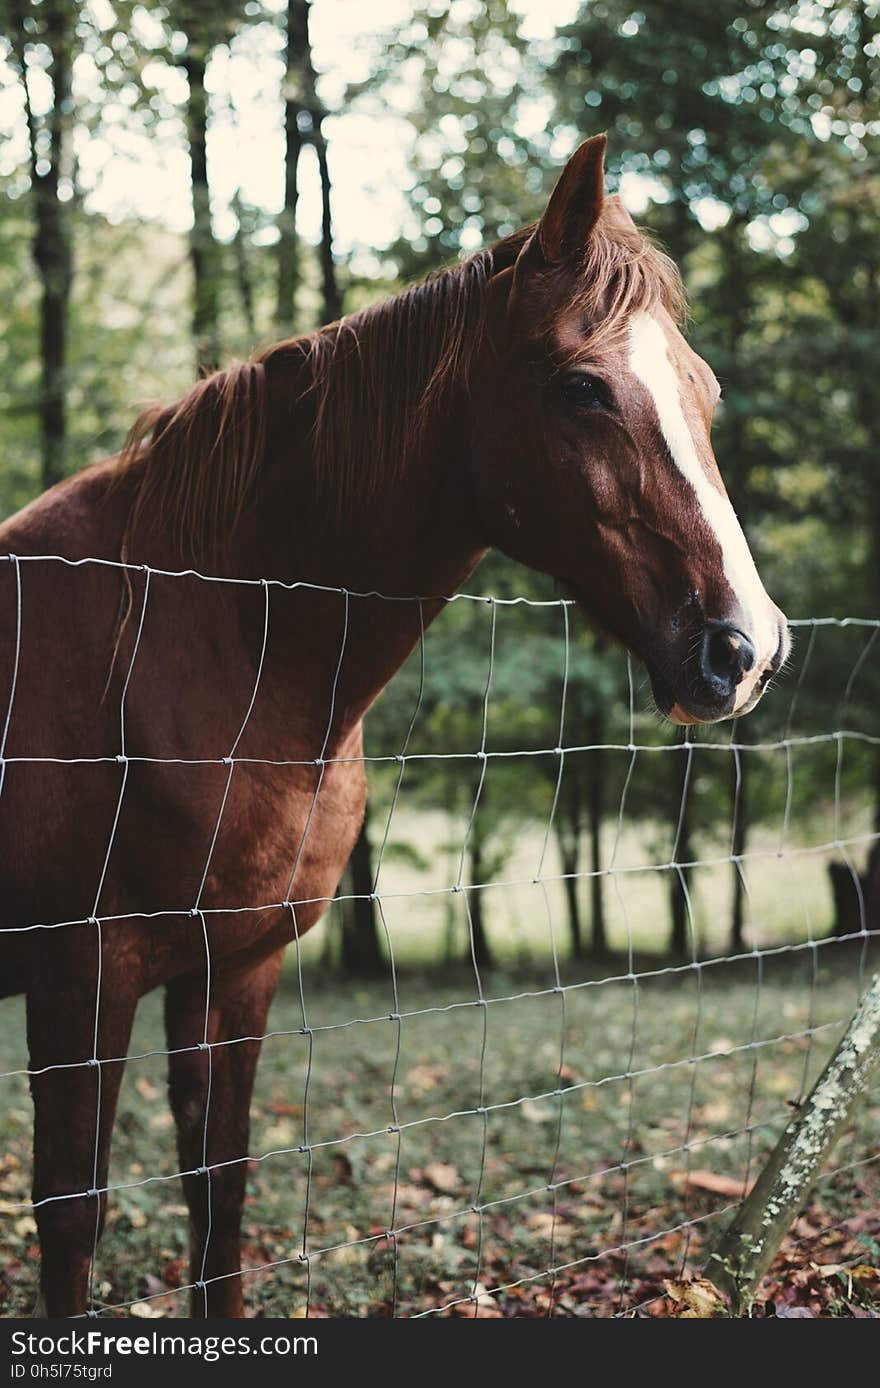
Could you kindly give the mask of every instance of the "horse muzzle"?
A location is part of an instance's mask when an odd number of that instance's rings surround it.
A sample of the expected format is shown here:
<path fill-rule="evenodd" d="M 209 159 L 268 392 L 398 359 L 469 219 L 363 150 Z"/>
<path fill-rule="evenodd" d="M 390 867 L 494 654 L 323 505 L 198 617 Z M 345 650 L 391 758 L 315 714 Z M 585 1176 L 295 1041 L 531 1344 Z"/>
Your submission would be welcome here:
<path fill-rule="evenodd" d="M 757 704 L 774 676 L 782 666 L 790 649 L 788 626 L 782 613 L 777 611 L 775 649 L 761 657 L 756 650 L 755 639 L 745 625 L 710 619 L 688 633 L 684 657 L 671 669 L 668 663 L 646 661 L 656 703 L 663 714 L 677 724 L 713 723 L 750 712 Z"/>

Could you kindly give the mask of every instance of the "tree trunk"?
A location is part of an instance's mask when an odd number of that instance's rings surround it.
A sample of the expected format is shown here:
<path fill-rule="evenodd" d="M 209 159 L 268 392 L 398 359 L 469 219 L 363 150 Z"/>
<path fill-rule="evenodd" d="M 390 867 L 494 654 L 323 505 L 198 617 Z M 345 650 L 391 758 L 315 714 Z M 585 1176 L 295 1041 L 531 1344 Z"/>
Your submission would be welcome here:
<path fill-rule="evenodd" d="M 299 194 L 298 178 L 300 157 L 304 143 L 303 126 L 306 120 L 303 68 L 304 57 L 309 51 L 308 16 L 308 0 L 287 0 L 285 29 L 284 128 L 285 134 L 284 193 L 283 206 L 277 222 L 279 237 L 277 245 L 277 326 L 280 337 L 292 336 L 296 333 L 297 320 L 295 300 L 299 281 L 299 252 L 296 222 Z"/>
<path fill-rule="evenodd" d="M 313 63 L 309 28 L 310 0 L 288 0 L 286 16 L 285 133 L 285 192 L 284 205 L 278 221 L 278 309 L 279 331 L 292 335 L 296 324 L 295 298 L 299 280 L 299 250 L 296 225 L 299 162 L 304 144 L 311 143 L 315 149 L 320 177 L 322 202 L 322 227 L 319 253 L 322 289 L 322 321 L 329 322 L 338 319 L 342 311 L 333 252 L 331 190 L 326 141 L 323 131 L 324 112 L 317 95 L 317 76 Z"/>
<path fill-rule="evenodd" d="M 563 874 L 563 885 L 565 894 L 571 944 L 571 956 L 577 960 L 583 956 L 582 930 L 578 889 L 579 846 L 576 840 L 564 843 L 560 842 L 560 858 Z"/>
<path fill-rule="evenodd" d="M 729 953 L 735 955 L 744 950 L 745 890 L 741 866 L 738 861 L 746 851 L 748 822 L 748 773 L 746 756 L 740 751 L 732 764 L 732 784 L 731 793 L 734 812 L 734 818 L 731 842 L 731 852 L 734 859 L 732 866 L 732 905 Z M 740 742 L 744 741 L 746 735 L 742 721 L 738 725 Z"/>
<path fill-rule="evenodd" d="M 851 936 L 865 930 L 876 930 L 880 908 L 880 757 L 875 755 L 872 774 L 875 798 L 873 825 L 875 837 L 870 848 L 864 873 L 859 874 L 849 861 L 832 861 L 828 866 L 834 906 L 833 931 L 834 936 Z"/>
<path fill-rule="evenodd" d="M 324 323 L 336 321 L 342 314 L 342 304 L 337 280 L 333 249 L 332 217 L 330 196 L 331 188 L 327 156 L 327 146 L 322 131 L 323 114 L 316 106 L 313 112 L 313 140 L 318 160 L 322 192 L 322 227 L 320 253 Z"/>
<path fill-rule="evenodd" d="M 383 974 L 386 968 L 381 949 L 375 905 L 372 895 L 374 888 L 374 876 L 368 817 L 366 813 L 349 861 L 349 876 L 353 899 L 344 903 L 342 946 L 342 966 L 345 974 L 362 977 Z"/>
<path fill-rule="evenodd" d="M 12 45 L 23 88 L 29 139 L 30 171 L 34 216 L 33 258 L 41 280 L 40 320 L 41 382 L 39 409 L 41 446 L 41 478 L 44 489 L 56 483 L 65 474 L 66 413 L 66 356 L 67 322 L 73 272 L 73 260 L 70 203 L 59 198 L 59 181 L 68 158 L 71 121 L 71 84 L 75 12 L 64 0 L 45 0 L 40 8 L 41 28 L 35 34 L 30 6 L 14 0 L 10 7 Z M 52 104 L 41 130 L 31 104 L 26 61 L 26 46 L 38 37 L 51 55 L 47 72 L 52 86 Z M 47 146 L 40 136 L 48 132 Z"/>
<path fill-rule="evenodd" d="M 493 961 L 485 927 L 484 906 L 484 892 L 480 890 L 467 890 L 473 952 L 473 961 L 480 970 L 492 967 Z M 469 870 L 472 883 L 481 883 L 483 871 L 483 847 L 480 835 L 473 826 L 468 847 Z M 469 939 L 468 954 L 469 960 L 471 944 Z"/>
<path fill-rule="evenodd" d="M 599 750 L 604 741 L 605 728 L 602 710 L 597 708 L 588 724 L 589 741 L 597 750 L 590 752 L 589 807 L 589 823 L 591 876 L 590 880 L 592 924 L 591 953 L 594 959 L 607 958 L 608 950 L 604 906 L 604 885 L 602 875 L 602 826 L 604 806 L 603 752 Z"/>
<path fill-rule="evenodd" d="M 570 854 L 563 850 L 561 852 L 561 859 L 564 876 L 564 884 L 571 942 L 571 956 L 578 960 L 583 956 L 582 933 L 578 887 L 578 854 L 576 848 Z"/>
<path fill-rule="evenodd" d="M 880 840 L 875 841 L 868 857 L 868 867 L 863 878 L 862 900 L 865 905 L 865 919 L 862 923 L 862 911 L 858 908 L 858 925 L 855 930 L 877 930 L 877 922 L 880 922 Z M 876 827 L 880 822 L 880 787 L 876 790 L 877 798 L 877 812 L 874 821 L 874 833 L 880 834 L 880 830 Z"/>
<path fill-rule="evenodd" d="M 805 1101 L 791 1118 L 754 1187 L 733 1218 L 708 1263 L 707 1273 L 731 1298 L 734 1314 L 746 1313 L 761 1280 L 771 1266 L 782 1241 L 820 1173 L 839 1136 L 850 1121 L 856 1104 L 880 1069 L 880 977 L 876 977 L 862 999 L 842 1041 Z"/>
<path fill-rule="evenodd" d="M 880 755 L 875 755 L 875 768 L 874 772 L 875 800 L 873 829 L 876 836 L 869 852 L 863 883 L 864 922 L 861 918 L 861 910 L 858 911 L 858 929 L 877 930 L 880 917 Z"/>
<path fill-rule="evenodd" d="M 237 227 L 233 242 L 236 281 L 246 329 L 252 346 L 257 336 L 256 318 L 253 281 L 248 254 L 245 227 L 245 209 L 237 191 L 232 201 L 232 207 L 237 219 Z"/>
<path fill-rule="evenodd" d="M 221 254 L 212 226 L 206 151 L 208 106 L 205 78 L 210 43 L 194 18 L 190 21 L 187 49 L 181 61 L 188 83 L 188 96 L 185 111 L 185 125 L 191 164 L 191 191 L 193 222 L 189 238 L 189 253 L 193 276 L 192 333 L 197 369 L 202 372 L 214 370 L 219 365 L 221 354 L 219 316 Z"/>
<path fill-rule="evenodd" d="M 684 866 L 671 869 L 670 894 L 671 929 L 668 953 L 675 958 L 681 958 L 689 954 L 689 919 L 688 900 L 690 893 L 691 868 Z M 677 828 L 677 840 L 671 860 L 677 864 L 688 864 L 694 859 L 691 831 L 690 774 L 690 762 L 689 757 L 685 767 L 682 795 L 683 801 L 680 807 Z"/>
<path fill-rule="evenodd" d="M 832 934 L 838 937 L 846 937 L 857 934 L 864 928 L 870 928 L 867 918 L 868 906 L 872 891 L 877 891 L 876 880 L 878 865 L 878 856 L 875 844 L 868 861 L 868 871 L 862 878 L 848 862 L 832 861 L 828 866 L 834 910 Z M 863 902 L 865 923 L 863 927 Z"/>
<path fill-rule="evenodd" d="M 563 877 L 563 888 L 565 893 L 572 957 L 581 958 L 583 952 L 579 889 L 581 814 L 581 792 L 579 768 L 576 759 L 568 765 L 564 777 L 560 801 L 554 823 Z"/>

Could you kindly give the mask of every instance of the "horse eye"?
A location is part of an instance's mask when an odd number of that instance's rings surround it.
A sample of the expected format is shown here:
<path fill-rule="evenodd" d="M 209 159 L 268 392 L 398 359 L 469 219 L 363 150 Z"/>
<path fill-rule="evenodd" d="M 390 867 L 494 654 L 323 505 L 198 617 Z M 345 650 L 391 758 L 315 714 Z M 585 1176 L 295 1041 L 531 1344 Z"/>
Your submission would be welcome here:
<path fill-rule="evenodd" d="M 578 372 L 571 372 L 561 378 L 560 387 L 564 400 L 583 409 L 593 409 L 610 408 L 613 403 L 612 394 L 605 382 L 596 376 Z"/>

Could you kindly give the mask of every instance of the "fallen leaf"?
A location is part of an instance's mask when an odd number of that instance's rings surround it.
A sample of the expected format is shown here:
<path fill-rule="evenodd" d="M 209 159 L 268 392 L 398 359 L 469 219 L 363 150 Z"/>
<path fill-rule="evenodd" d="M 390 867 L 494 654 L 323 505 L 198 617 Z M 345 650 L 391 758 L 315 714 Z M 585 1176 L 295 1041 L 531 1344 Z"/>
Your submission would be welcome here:
<path fill-rule="evenodd" d="M 439 1162 L 433 1162 L 424 1167 L 423 1172 L 424 1180 L 440 1193 L 451 1194 L 458 1190 L 460 1186 L 460 1178 L 456 1168 L 450 1164 Z"/>
<path fill-rule="evenodd" d="M 533 1213 L 527 1217 L 526 1222 L 527 1227 L 535 1232 L 549 1235 L 553 1233 L 557 1222 L 552 1213 L 539 1211 Z"/>
<path fill-rule="evenodd" d="M 129 1314 L 137 1318 L 162 1318 L 164 1314 L 163 1310 L 157 1305 L 153 1303 L 143 1301 L 133 1303 L 129 1308 Z"/>
<path fill-rule="evenodd" d="M 697 1169 L 689 1172 L 678 1170 L 670 1173 L 670 1179 L 685 1188 L 702 1190 L 711 1193 L 736 1198 L 742 1198 L 748 1194 L 752 1188 L 754 1181 L 744 1182 L 742 1178 L 729 1176 L 713 1172 L 707 1169 Z"/>
<path fill-rule="evenodd" d="M 431 1193 L 423 1187 L 409 1183 L 399 1183 L 397 1187 L 397 1196 L 399 1204 L 410 1209 L 420 1210 L 432 1200 Z M 388 1190 L 390 1195 L 391 1188 L 389 1185 Z M 413 1172 L 414 1177 L 417 1172 Z"/>
<path fill-rule="evenodd" d="M 519 1106 L 522 1116 L 528 1121 L 534 1123 L 543 1123 L 548 1121 L 558 1114 L 558 1107 L 545 1102 L 541 1103 L 526 1098 Z"/>
<path fill-rule="evenodd" d="M 692 1281 L 673 1281 L 665 1280 L 663 1284 L 669 1296 L 677 1303 L 685 1308 L 680 1314 L 680 1318 L 712 1318 L 725 1308 L 725 1304 L 717 1288 L 708 1279 L 696 1279 Z"/>
<path fill-rule="evenodd" d="M 486 1287 L 481 1283 L 476 1284 L 473 1298 L 466 1301 L 459 1302 L 451 1308 L 452 1314 L 458 1317 L 485 1318 L 502 1318 L 503 1314 L 494 1297 L 488 1295 Z"/>
<path fill-rule="evenodd" d="M 175 1257 L 165 1263 L 162 1269 L 162 1276 L 167 1287 L 174 1288 L 180 1287 L 185 1283 L 187 1270 L 185 1260 L 181 1257 Z"/>
<path fill-rule="evenodd" d="M 269 1147 L 275 1147 L 285 1149 L 292 1147 L 299 1141 L 299 1130 L 290 1119 L 282 1117 L 267 1129 L 264 1135 L 264 1140 Z"/>
<path fill-rule="evenodd" d="M 440 1081 L 448 1075 L 448 1067 L 437 1064 L 419 1064 L 411 1069 L 406 1076 L 406 1084 L 412 1088 L 414 1096 L 419 1097 L 434 1089 Z"/>
<path fill-rule="evenodd" d="M 701 1120 L 708 1124 L 720 1124 L 728 1122 L 732 1111 L 731 1105 L 725 1098 L 718 1098 L 704 1105 L 700 1112 Z"/>

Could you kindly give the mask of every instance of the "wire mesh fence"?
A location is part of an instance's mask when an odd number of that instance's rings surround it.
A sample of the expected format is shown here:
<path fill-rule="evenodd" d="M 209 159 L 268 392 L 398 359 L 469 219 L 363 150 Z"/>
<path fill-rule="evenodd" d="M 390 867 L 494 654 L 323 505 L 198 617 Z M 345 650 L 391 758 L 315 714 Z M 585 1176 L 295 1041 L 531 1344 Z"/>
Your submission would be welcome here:
<path fill-rule="evenodd" d="M 566 600 L 458 594 L 435 627 L 426 618 L 430 596 L 392 599 L 417 611 L 420 640 L 409 661 L 367 719 L 364 756 L 334 757 L 332 740 L 351 635 L 376 594 L 32 556 L 8 559 L 14 640 L 0 731 L 0 796 L 35 763 L 63 765 L 72 776 L 96 765 L 119 766 L 115 805 L 88 914 L 6 921 L 7 940 L 86 927 L 96 942 L 90 1053 L 38 1068 L 95 1072 L 93 1166 L 81 1186 L 34 1202 L 28 1195 L 26 1086 L 36 1069 L 10 1042 L 14 1003 L 7 1003 L 0 1082 L 7 1090 L 7 1161 L 0 1174 L 8 1307 L 19 1306 L 35 1255 L 35 1205 L 90 1197 L 97 1207 L 90 1279 L 91 1314 L 185 1315 L 188 1292 L 207 1293 L 207 1246 L 200 1269 L 186 1269 L 179 1176 L 200 1174 L 210 1181 L 225 1166 L 248 1165 L 244 1266 L 240 1276 L 255 1307 L 284 1314 L 441 1315 L 653 1313 L 665 1280 L 700 1267 L 713 1230 L 728 1216 L 847 1022 L 876 950 L 876 805 L 880 791 L 877 620 L 798 619 L 791 668 L 746 721 L 671 730 L 648 707 L 633 663 L 587 635 Z M 84 570 L 128 571 L 133 635 L 118 706 L 118 751 L 37 756 L 15 736 L 20 664 L 34 626 L 51 627 L 52 613 L 28 608 L 28 575 L 37 564 L 69 576 Z M 151 661 L 149 613 L 181 584 L 246 586 L 254 591 L 253 683 L 232 738 L 213 755 L 140 756 L 126 723 L 128 690 Z M 198 1043 L 209 1067 L 199 1164 L 181 1170 L 162 1096 L 162 1069 L 175 1050 L 160 1043 L 154 1001 L 148 997 L 128 1052 L 104 1053 L 101 1043 L 103 933 L 132 918 L 188 921 L 201 946 L 205 1020 Z M 218 1050 L 254 1040 L 248 1033 L 215 1042 L 209 1035 L 213 972 L 210 925 L 213 914 L 287 913 L 293 945 L 264 1043 L 248 1151 L 217 1163 L 210 1152 L 211 1077 Z M 220 767 L 222 783 L 195 898 L 108 912 L 103 897 L 133 767 L 159 760 L 181 770 Z M 333 597 L 340 633 L 313 758 L 261 757 L 246 736 L 262 687 L 277 600 L 293 591 Z M 204 895 L 235 776 L 262 766 L 311 768 L 310 796 L 284 894 L 211 907 Z M 315 901 L 296 890 L 328 769 L 341 761 L 366 764 L 370 813 L 366 880 L 345 876 L 318 929 L 301 938 L 296 914 Z M 796 1238 L 816 1243 L 843 1224 L 865 1239 L 876 1237 L 879 1105 L 873 1095 L 856 1130 L 847 1135 Z M 124 1100 L 108 1177 L 100 1176 L 98 1118 L 103 1074 L 126 1059 L 129 1101 Z M 371 972 L 340 977 L 340 940 L 372 937 Z M 98 1243 L 97 1196 L 114 1197 L 106 1235 Z"/>

